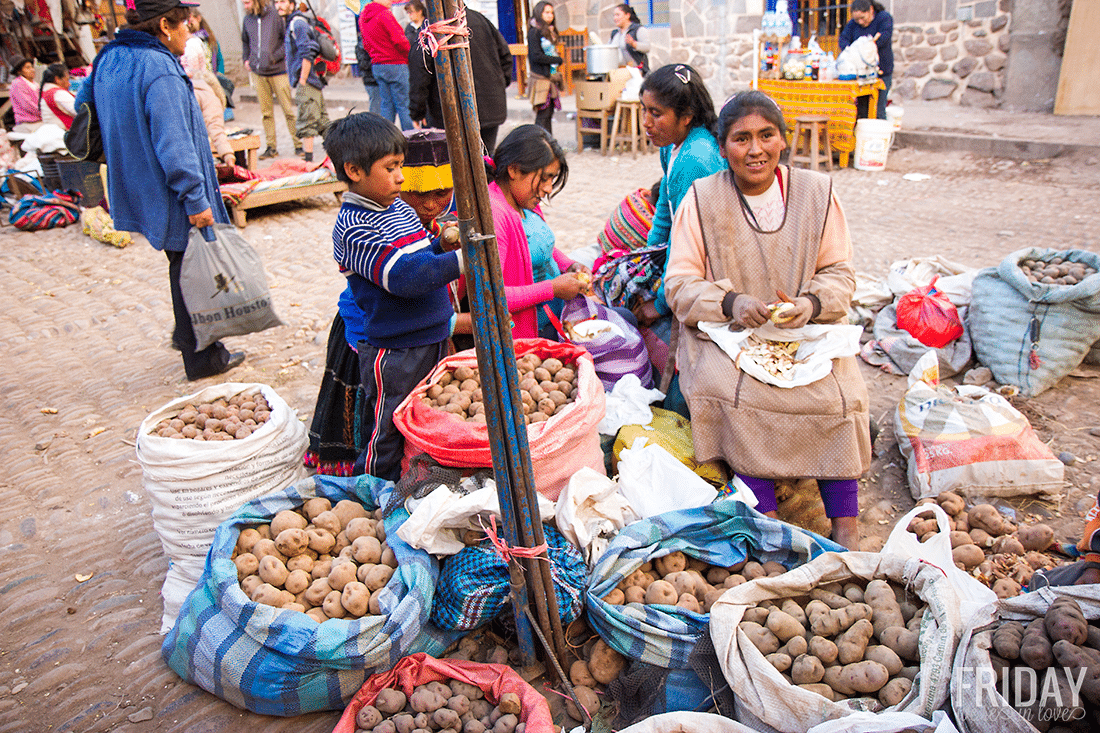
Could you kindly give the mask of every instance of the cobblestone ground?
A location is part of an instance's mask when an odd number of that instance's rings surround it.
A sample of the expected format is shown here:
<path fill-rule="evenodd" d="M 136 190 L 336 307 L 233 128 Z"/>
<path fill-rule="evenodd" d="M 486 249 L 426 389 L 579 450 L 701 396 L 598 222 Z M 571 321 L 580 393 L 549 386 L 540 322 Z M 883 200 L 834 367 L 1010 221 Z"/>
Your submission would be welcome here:
<path fill-rule="evenodd" d="M 97 243 L 72 228 L 37 234 L 0 230 L 0 439 L 6 447 L 0 478 L 0 666 L 0 732 L 38 730 L 78 731 L 151 730 L 193 733 L 258 728 L 268 731 L 331 731 L 337 712 L 277 720 L 243 712 L 180 680 L 163 664 L 159 652 L 160 585 L 168 565 L 153 527 L 134 449 L 135 429 L 158 406 L 216 381 L 185 382 L 180 358 L 169 346 L 171 313 L 165 257 L 143 245 L 119 250 Z M 1025 246 L 1073 246 L 1099 251 L 1100 167 L 1058 161 L 1029 165 L 895 150 L 885 173 L 839 171 L 833 176 L 853 232 L 858 270 L 878 274 L 901 257 L 937 254 L 974 266 L 994 264 L 1006 253 Z M 234 381 L 268 383 L 307 421 L 311 415 L 324 361 L 327 332 L 342 283 L 331 260 L 330 231 L 337 207 L 331 196 L 252 213 L 244 234 L 264 258 L 275 304 L 286 326 L 227 342 L 248 352 L 247 362 L 228 376 Z M 656 156 L 606 158 L 587 152 L 572 156 L 569 185 L 547 210 L 550 223 L 566 250 L 591 243 L 610 210 L 629 191 L 660 176 Z M 1097 442 L 1088 429 L 1100 424 L 1093 380 L 1068 379 L 1028 405 L 1042 436 L 1057 451 L 1072 451 L 1080 461 L 1067 471 L 1067 492 L 1057 511 L 1066 537 L 1082 527 L 1077 511 L 1100 484 L 1094 465 Z M 861 500 L 865 534 L 882 534 L 893 514 L 912 504 L 904 485 L 903 465 L 887 427 Z M 888 420 L 905 380 L 865 368 L 875 416 Z M 931 173 L 932 180 L 911 183 L 901 176 L 908 171 Z"/>

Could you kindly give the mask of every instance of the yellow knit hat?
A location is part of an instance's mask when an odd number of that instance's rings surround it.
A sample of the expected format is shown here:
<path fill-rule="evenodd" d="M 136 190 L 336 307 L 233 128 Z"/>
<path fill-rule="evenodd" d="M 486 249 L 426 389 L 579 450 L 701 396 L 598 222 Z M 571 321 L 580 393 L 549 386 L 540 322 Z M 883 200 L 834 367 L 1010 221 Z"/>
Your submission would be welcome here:
<path fill-rule="evenodd" d="M 420 129 L 403 132 L 409 144 L 402 170 L 405 179 L 401 190 L 421 193 L 454 187 L 445 131 L 436 129 Z"/>

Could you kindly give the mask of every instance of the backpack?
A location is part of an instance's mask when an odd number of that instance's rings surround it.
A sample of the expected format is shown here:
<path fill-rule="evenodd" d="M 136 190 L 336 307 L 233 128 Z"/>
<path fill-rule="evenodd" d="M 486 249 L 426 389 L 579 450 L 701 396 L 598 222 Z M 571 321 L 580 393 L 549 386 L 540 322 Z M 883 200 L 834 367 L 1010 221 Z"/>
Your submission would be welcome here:
<path fill-rule="evenodd" d="M 340 69 L 342 62 L 340 51 L 328 22 L 323 18 L 318 16 L 311 3 L 307 3 L 312 17 L 303 15 L 307 21 L 320 48 L 320 54 L 314 62 L 319 76 L 331 76 L 336 74 Z"/>

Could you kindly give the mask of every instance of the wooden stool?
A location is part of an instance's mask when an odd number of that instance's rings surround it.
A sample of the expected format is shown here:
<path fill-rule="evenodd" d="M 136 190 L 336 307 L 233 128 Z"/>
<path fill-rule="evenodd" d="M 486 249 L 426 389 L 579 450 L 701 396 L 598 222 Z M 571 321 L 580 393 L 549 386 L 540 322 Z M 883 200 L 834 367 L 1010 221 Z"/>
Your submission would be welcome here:
<path fill-rule="evenodd" d="M 829 139 L 827 125 L 829 118 L 824 116 L 798 116 L 796 120 L 796 124 L 792 136 L 793 146 L 790 158 L 790 163 L 809 163 L 810 170 L 817 171 L 820 163 L 824 161 L 828 170 L 833 171 L 831 145 Z M 806 149 L 802 149 L 802 140 L 804 132 L 810 140 Z M 820 143 L 823 137 L 824 143 L 824 151 L 820 151 Z"/>
<path fill-rule="evenodd" d="M 634 158 L 636 158 L 639 148 L 645 144 L 645 138 L 641 128 L 641 101 L 626 101 L 618 100 L 616 104 L 612 128 L 610 146 L 612 150 L 616 150 L 620 142 L 620 134 L 624 135 L 623 144 L 625 153 L 625 145 L 628 140 Z M 624 125 L 627 129 L 623 129 Z"/>
<path fill-rule="evenodd" d="M 576 113 L 577 141 L 577 153 L 582 152 L 584 148 L 584 134 L 598 134 L 600 141 L 600 153 L 606 157 L 610 131 L 610 113 L 608 109 L 591 110 L 585 109 L 578 109 Z M 584 123 L 585 119 L 595 121 L 595 125 Z"/>

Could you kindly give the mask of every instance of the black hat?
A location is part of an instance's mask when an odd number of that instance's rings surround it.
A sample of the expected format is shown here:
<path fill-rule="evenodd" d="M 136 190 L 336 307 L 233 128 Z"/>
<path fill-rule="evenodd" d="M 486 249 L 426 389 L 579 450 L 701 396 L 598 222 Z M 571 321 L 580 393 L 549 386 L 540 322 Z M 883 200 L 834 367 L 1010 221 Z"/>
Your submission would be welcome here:
<path fill-rule="evenodd" d="M 177 7 L 195 7 L 199 5 L 198 1 L 176 0 L 126 0 L 126 4 L 129 9 L 136 10 L 139 16 L 138 22 L 142 22 L 162 15 Z"/>

